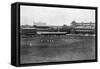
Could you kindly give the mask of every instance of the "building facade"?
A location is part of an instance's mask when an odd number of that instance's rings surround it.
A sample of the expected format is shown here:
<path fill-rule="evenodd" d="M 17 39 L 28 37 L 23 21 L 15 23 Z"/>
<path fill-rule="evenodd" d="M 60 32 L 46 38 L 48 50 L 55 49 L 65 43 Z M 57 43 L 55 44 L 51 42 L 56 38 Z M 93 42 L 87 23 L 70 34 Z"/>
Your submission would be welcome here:
<path fill-rule="evenodd" d="M 86 34 L 84 33 L 91 34 L 95 34 L 95 23 L 90 23 L 92 22 L 88 23 L 78 23 L 74 21 L 71 23 L 72 28 L 73 26 L 74 33 L 81 33 Z"/>

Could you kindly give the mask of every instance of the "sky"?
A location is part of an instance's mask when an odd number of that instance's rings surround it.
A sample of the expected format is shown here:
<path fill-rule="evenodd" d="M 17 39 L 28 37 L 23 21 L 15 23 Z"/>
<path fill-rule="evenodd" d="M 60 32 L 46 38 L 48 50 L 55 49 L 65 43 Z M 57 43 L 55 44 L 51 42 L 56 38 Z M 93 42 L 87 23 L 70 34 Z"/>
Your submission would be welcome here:
<path fill-rule="evenodd" d="M 64 24 L 69 25 L 70 25 L 72 21 L 81 22 L 91 22 L 95 23 L 95 10 L 91 9 L 93 10 L 89 9 L 83 9 L 69 8 L 62 8 L 52 7 L 48 7 L 34 6 L 20 6 L 20 15 L 21 13 L 20 17 L 21 19 L 19 20 L 21 20 L 20 24 L 23 25 L 33 25 L 35 21 L 36 22 L 44 22 L 48 25 L 59 25 L 60 26 Z"/>

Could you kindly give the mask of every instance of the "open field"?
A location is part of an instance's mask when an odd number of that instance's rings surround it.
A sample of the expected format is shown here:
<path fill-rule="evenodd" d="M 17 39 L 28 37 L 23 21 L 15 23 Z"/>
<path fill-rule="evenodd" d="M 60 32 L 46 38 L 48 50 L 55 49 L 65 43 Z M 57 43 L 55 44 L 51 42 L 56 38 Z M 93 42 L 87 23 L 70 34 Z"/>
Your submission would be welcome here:
<path fill-rule="evenodd" d="M 21 61 L 19 62 L 24 63 L 34 63 L 49 62 L 65 61 L 68 61 L 83 60 L 88 60 L 95 59 L 95 37 L 93 36 L 86 36 L 74 35 L 70 35 L 54 36 L 44 36 L 38 35 L 40 36 L 34 35 L 33 37 L 21 38 L 21 49 L 20 47 L 21 54 L 20 59 Z"/>

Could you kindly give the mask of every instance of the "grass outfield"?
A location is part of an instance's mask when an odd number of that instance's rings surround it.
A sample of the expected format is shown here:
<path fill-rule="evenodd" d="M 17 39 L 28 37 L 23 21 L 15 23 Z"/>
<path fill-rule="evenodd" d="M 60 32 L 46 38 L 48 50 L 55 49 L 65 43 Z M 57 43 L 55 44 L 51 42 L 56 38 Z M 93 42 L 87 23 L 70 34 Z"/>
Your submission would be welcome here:
<path fill-rule="evenodd" d="M 77 35 L 79 36 L 75 35 L 74 36 L 72 35 L 66 35 L 61 36 L 36 36 L 24 38 L 21 38 L 21 55 L 20 60 L 21 58 L 21 63 L 36 63 L 47 62 L 68 61 L 83 60 L 88 60 L 95 59 L 95 40 L 94 36 L 81 36 Z"/>

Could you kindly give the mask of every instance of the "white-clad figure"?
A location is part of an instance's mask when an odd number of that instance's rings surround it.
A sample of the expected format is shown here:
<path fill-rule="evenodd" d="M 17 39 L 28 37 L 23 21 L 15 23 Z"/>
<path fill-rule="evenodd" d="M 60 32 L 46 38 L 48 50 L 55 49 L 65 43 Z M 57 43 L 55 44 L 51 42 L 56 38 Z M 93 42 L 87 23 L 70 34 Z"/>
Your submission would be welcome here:
<path fill-rule="evenodd" d="M 29 44 L 31 48 L 32 44 L 32 43 L 30 42 Z"/>

